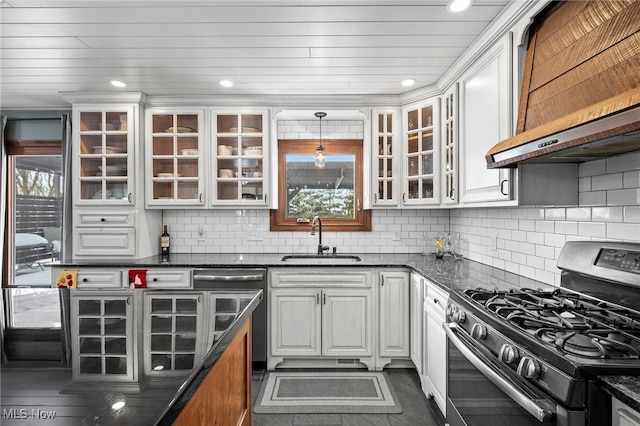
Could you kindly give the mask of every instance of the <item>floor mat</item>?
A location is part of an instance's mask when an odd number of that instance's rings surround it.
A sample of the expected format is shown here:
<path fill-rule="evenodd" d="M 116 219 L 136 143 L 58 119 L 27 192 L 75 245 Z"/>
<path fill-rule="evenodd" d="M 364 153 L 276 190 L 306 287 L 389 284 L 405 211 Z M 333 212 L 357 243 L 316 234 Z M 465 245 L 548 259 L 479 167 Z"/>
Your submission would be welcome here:
<path fill-rule="evenodd" d="M 268 372 L 261 384 L 261 388 L 254 409 L 256 413 L 284 414 L 301 413 L 356 413 L 389 414 L 401 413 L 402 409 L 391 385 L 385 373 L 375 372 Z"/>

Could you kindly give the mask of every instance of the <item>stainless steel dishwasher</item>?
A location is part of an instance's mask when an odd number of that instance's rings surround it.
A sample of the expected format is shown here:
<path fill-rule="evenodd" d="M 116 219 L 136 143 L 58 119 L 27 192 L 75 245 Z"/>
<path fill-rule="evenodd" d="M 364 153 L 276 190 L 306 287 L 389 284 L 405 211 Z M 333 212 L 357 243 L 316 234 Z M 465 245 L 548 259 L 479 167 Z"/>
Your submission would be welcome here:
<path fill-rule="evenodd" d="M 253 313 L 252 320 L 252 363 L 254 368 L 262 369 L 266 369 L 267 339 L 267 319 L 266 268 L 204 268 L 202 269 L 194 269 L 193 276 L 193 288 L 205 290 L 252 290 L 263 289 L 263 299 Z"/>

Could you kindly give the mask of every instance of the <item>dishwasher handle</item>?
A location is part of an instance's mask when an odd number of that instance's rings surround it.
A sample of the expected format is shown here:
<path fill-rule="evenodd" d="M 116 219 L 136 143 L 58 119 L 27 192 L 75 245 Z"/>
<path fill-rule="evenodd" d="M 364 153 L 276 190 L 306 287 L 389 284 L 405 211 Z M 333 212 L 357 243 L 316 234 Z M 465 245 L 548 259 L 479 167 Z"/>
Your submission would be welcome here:
<path fill-rule="evenodd" d="M 206 281 L 233 282 L 261 281 L 265 278 L 263 274 L 243 275 L 227 275 L 205 274 L 194 274 L 193 281 Z"/>

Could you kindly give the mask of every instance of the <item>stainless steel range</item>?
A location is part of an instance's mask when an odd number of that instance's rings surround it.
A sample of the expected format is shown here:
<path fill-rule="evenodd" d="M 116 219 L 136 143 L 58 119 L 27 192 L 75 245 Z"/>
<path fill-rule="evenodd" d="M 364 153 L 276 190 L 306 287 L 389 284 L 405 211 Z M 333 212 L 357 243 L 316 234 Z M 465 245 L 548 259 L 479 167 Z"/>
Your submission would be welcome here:
<path fill-rule="evenodd" d="M 610 424 L 610 399 L 596 383 L 595 377 L 600 374 L 640 374 L 640 244 L 592 242 L 567 242 L 558 260 L 558 267 L 562 270 L 561 289 L 522 289 L 505 291 L 478 288 L 452 292 L 447 310 L 448 359 L 449 363 L 447 419 L 451 425 L 535 425 L 600 426 Z"/>

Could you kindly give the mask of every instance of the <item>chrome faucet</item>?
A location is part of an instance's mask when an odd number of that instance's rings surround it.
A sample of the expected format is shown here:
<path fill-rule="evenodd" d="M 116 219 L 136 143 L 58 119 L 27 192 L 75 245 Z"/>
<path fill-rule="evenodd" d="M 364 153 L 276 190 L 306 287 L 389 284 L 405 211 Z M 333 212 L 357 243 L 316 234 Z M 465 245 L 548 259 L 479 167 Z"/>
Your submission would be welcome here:
<path fill-rule="evenodd" d="M 311 235 L 315 235 L 316 231 L 316 223 L 318 224 L 319 230 L 319 241 L 317 253 L 319 255 L 323 255 L 325 251 L 329 251 L 329 246 L 323 246 L 322 243 L 322 221 L 320 217 L 319 216 L 315 216 L 312 221 L 311 226 L 311 232 L 310 230 Z"/>

